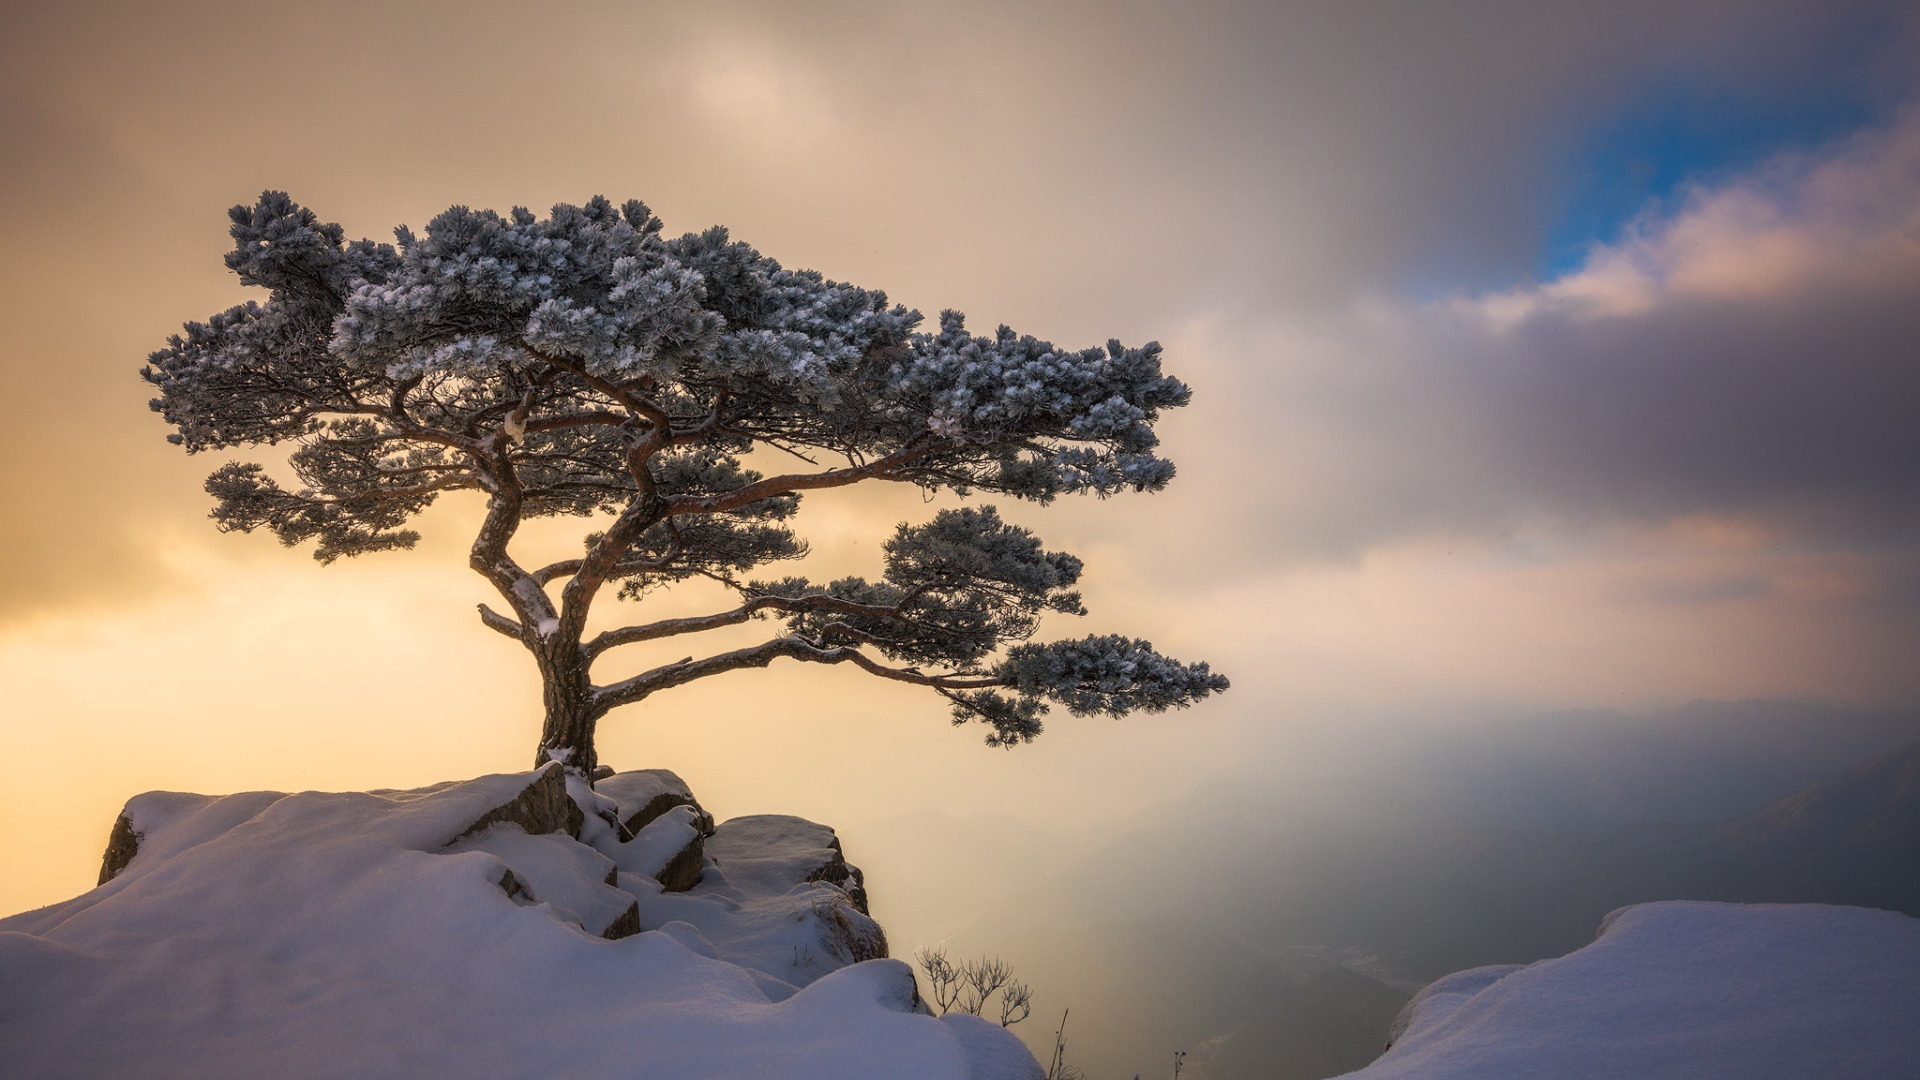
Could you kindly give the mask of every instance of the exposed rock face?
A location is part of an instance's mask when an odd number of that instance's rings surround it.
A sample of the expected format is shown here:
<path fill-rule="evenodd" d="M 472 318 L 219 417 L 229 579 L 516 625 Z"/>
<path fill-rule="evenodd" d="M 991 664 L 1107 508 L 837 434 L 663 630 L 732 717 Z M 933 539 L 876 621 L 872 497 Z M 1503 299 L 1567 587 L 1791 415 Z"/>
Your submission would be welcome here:
<path fill-rule="evenodd" d="M 711 835 L 714 830 L 713 817 L 701 808 L 687 784 L 672 771 L 665 769 L 643 769 L 611 774 L 596 779 L 594 786 L 597 793 L 615 800 L 620 805 L 619 822 L 625 837 L 635 836 L 650 823 L 675 807 L 685 805 L 694 807 L 699 817 L 699 827 L 703 835 Z"/>
<path fill-rule="evenodd" d="M 635 900 L 611 923 L 600 933 L 601 937 L 608 940 L 616 940 L 638 934 L 642 929 L 640 922 L 637 899 Z"/>
<path fill-rule="evenodd" d="M 97 884 L 106 884 L 131 862 L 137 852 L 142 835 L 134 830 L 132 823 L 126 813 L 122 812 L 116 819 L 112 828 L 104 855 L 102 868 Z"/>
<path fill-rule="evenodd" d="M 863 873 L 859 868 L 846 862 L 839 840 L 836 834 L 831 841 L 831 857 L 817 869 L 808 874 L 806 881 L 824 881 L 842 888 L 848 895 L 851 902 L 863 914 L 869 914 Z"/>
<path fill-rule="evenodd" d="M 564 768 L 555 761 L 536 773 L 533 781 L 512 800 L 489 811 L 473 823 L 453 841 L 473 835 L 499 823 L 514 823 L 528 834 L 563 832 L 570 836 L 579 836 L 585 814 L 568 794 Z"/>
<path fill-rule="evenodd" d="M 665 892 L 685 892 L 697 886 L 702 879 L 705 860 L 704 855 L 704 837 L 696 831 L 684 847 L 659 871 L 657 878 Z"/>
<path fill-rule="evenodd" d="M 497 883 L 505 895 L 510 899 L 530 905 L 533 901 L 530 893 L 515 876 L 511 868 L 502 867 L 500 876 Z"/>

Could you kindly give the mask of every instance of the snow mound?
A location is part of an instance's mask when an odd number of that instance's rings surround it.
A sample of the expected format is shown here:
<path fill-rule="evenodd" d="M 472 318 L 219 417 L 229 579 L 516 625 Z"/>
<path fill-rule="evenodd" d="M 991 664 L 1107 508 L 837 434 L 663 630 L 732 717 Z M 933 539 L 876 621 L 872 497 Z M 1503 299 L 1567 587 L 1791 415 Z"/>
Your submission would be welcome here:
<path fill-rule="evenodd" d="M 623 867 L 621 882 L 638 896 L 642 925 L 680 924 L 676 933 L 696 936 L 718 956 L 752 971 L 763 990 L 777 1001 L 842 966 L 887 956 L 886 939 L 880 927 L 867 915 L 858 870 L 846 864 L 832 829 L 797 817 L 758 815 L 733 819 L 719 825 L 705 844 L 706 864 L 699 884 L 684 892 L 669 894 L 643 879 L 630 883 Z M 670 826 L 690 831 L 686 808 L 677 808 L 650 823 L 629 846 L 643 846 L 652 831 Z"/>
<path fill-rule="evenodd" d="M 893 959 L 814 955 L 810 968 L 769 974 L 778 946 L 792 955 L 859 913 L 847 892 L 823 880 L 783 883 L 766 867 L 779 857 L 743 858 L 737 877 L 711 866 L 697 895 L 660 893 L 658 882 L 627 866 L 595 806 L 584 816 L 567 799 L 557 766 L 540 772 L 487 777 L 408 792 L 193 795 L 154 792 L 129 802 L 106 884 L 65 903 L 0 920 L 0 1057 L 9 1078 L 154 1077 L 572 1077 L 1019 1080 L 1038 1074 L 1010 1054 L 1017 1041 L 927 1016 L 908 966 Z M 785 860 L 795 868 L 815 857 L 819 831 Z M 564 831 L 565 826 L 616 851 L 597 850 Z"/>
<path fill-rule="evenodd" d="M 1380 1060 L 1347 1076 L 1353 1080 L 1689 1080 L 1709 1075 L 1750 1080 L 1902 1080 L 1914 1076 L 1920 1045 L 1920 920 L 1892 912 L 1824 905 L 1749 905 L 1674 901 L 1626 907 L 1607 916 L 1594 943 L 1566 956 L 1529 965 L 1480 968 L 1444 977 L 1415 996 L 1396 1025 L 1393 1045 Z"/>

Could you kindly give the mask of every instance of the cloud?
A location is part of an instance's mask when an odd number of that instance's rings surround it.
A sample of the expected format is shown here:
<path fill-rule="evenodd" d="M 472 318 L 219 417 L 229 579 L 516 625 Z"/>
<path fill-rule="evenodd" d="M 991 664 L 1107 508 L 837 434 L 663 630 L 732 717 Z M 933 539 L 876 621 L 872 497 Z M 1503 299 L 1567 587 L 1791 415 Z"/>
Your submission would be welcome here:
<path fill-rule="evenodd" d="M 1301 556 L 1339 556 L 1414 535 L 1450 531 L 1509 535 L 1533 522 L 1592 528 L 1706 515 L 1751 521 L 1784 544 L 1912 546 L 1920 517 L 1920 116 L 1919 110 L 1818 153 L 1782 157 L 1749 175 L 1691 191 L 1674 212 L 1644 215 L 1618 242 L 1596 246 L 1576 271 L 1539 285 L 1421 303 L 1388 299 L 1355 305 L 1325 320 L 1293 320 L 1254 340 L 1212 341 L 1215 351 L 1272 356 L 1260 393 L 1241 396 L 1238 443 L 1267 446 L 1280 465 L 1253 532 Z"/>
<path fill-rule="evenodd" d="M 1645 316 L 1664 304 L 1704 301 L 1761 304 L 1825 283 L 1850 282 L 1867 289 L 1908 277 L 1920 263 L 1920 114 L 1909 113 L 1888 128 L 1858 135 L 1823 154 L 1796 153 L 1782 156 L 1755 173 L 1719 187 L 1693 186 L 1676 214 L 1642 216 L 1619 242 L 1595 245 L 1582 268 L 1547 284 L 1476 297 L 1455 304 L 1506 329 L 1556 313 L 1589 320 L 1611 316 Z"/>

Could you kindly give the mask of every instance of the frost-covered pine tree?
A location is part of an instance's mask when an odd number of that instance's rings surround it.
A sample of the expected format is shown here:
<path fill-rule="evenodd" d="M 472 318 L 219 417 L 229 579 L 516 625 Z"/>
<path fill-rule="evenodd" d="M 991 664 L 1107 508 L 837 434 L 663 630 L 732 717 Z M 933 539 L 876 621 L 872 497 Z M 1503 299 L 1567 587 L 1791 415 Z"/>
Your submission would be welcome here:
<path fill-rule="evenodd" d="M 233 210 L 228 268 L 269 295 L 184 327 L 142 370 L 188 452 L 289 443 L 298 490 L 283 489 L 259 464 L 228 463 L 207 480 L 221 530 L 269 528 L 288 546 L 314 540 L 319 561 L 413 545 L 407 521 L 445 492 L 475 491 L 486 503 L 469 564 L 499 592 L 506 612 L 480 606 L 482 622 L 526 647 L 543 678 L 545 717 L 536 763 L 556 756 L 591 772 L 596 722 L 611 710 L 708 676 L 787 660 L 850 666 L 875 676 L 930 688 L 951 702 L 955 722 L 985 721 L 995 746 L 1032 740 L 1051 701 L 1081 715 L 1181 708 L 1229 685 L 1203 663 L 1179 664 L 1136 639 L 1109 635 L 1041 644 L 1030 641 L 1043 612 L 1083 613 L 1075 586 L 1082 564 L 982 505 L 899 526 L 886 542 L 880 579 L 749 578 L 755 569 L 806 553 L 789 525 L 804 492 L 880 480 L 1047 502 L 1062 494 L 1159 490 L 1173 476 L 1152 428 L 1161 411 L 1188 403 L 1188 387 L 1161 372 L 1158 345 L 1068 350 L 1002 328 L 990 338 L 968 334 L 958 313 L 943 313 L 937 332 L 881 294 L 784 267 L 717 229 L 669 240 L 643 203 L 559 205 L 545 218 L 453 208 L 391 245 L 352 241 L 280 192 Z M 721 582 L 738 600 L 727 610 L 587 632 L 590 607 L 608 591 L 629 602 L 696 577 Z M 763 642 L 635 672 L 617 670 L 621 647 L 766 618 L 783 625 Z M 562 515 L 597 519 L 579 557 L 534 567 L 515 560 L 511 542 L 524 519 Z M 768 476 L 747 466 L 770 458 L 805 466 Z"/>

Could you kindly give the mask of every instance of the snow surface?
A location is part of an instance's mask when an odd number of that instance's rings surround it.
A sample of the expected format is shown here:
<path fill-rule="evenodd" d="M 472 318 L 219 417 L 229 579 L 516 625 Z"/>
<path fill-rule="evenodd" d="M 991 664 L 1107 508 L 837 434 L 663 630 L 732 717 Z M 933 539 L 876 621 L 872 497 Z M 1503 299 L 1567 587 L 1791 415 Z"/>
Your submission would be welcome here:
<path fill-rule="evenodd" d="M 824 881 L 807 881 L 808 877 L 839 855 L 832 829 L 797 817 L 754 815 L 725 821 L 705 843 L 706 861 L 701 882 L 686 893 L 666 893 L 647 880 L 631 881 L 623 867 L 620 883 L 638 896 L 642 926 L 653 927 L 678 922 L 677 934 L 696 934 L 719 955 L 754 972 L 764 992 L 777 1001 L 840 967 L 886 950 L 878 925 L 854 906 L 845 890 Z M 644 827 L 631 846 L 644 845 L 655 830 L 676 825 L 692 833 L 693 808 L 681 806 Z"/>
<path fill-rule="evenodd" d="M 707 895 L 699 928 L 687 922 L 611 941 L 586 933 L 574 918 L 622 890 L 603 884 L 610 859 L 562 835 L 529 836 L 509 825 L 455 841 L 478 818 L 523 791 L 536 775 L 515 773 L 411 792 L 140 796 L 126 812 L 142 838 L 138 855 L 112 881 L 65 903 L 0 920 L 0 1071 L 12 1080 L 120 1076 L 201 1078 L 568 1077 L 997 1080 L 1033 1080 L 1039 1068 L 1010 1032 L 924 1014 L 909 966 L 891 958 L 831 967 L 805 980 L 773 980 L 726 959 L 725 946 L 737 940 L 769 942 L 763 928 L 737 934 L 715 913 L 729 902 L 758 917 L 787 897 Z M 540 903 L 515 903 L 498 884 L 510 868 Z M 824 900 L 814 883 L 792 889 L 787 907 Z M 649 880 L 623 869 L 618 881 L 645 894 Z"/>
<path fill-rule="evenodd" d="M 1425 989 L 1407 1005 L 1391 1049 L 1375 1063 L 1347 1076 L 1352 1080 L 1692 1080 L 1705 1077 L 1775 1080 L 1907 1080 L 1920 1074 L 1920 920 L 1892 912 L 1824 905 L 1749 905 L 1675 901 L 1627 907 L 1607 916 L 1594 943 L 1566 956 L 1525 966 L 1479 968 L 1448 976 Z"/>
<path fill-rule="evenodd" d="M 564 834 L 529 835 L 516 823 L 500 823 L 448 846 L 446 852 L 481 851 L 498 858 L 504 866 L 511 867 L 515 880 L 524 891 L 517 901 L 549 904 L 555 915 L 599 937 L 636 903 L 633 896 L 608 883 L 616 868 L 613 860 Z"/>
<path fill-rule="evenodd" d="M 693 795 L 683 780 L 670 771 L 662 769 L 621 771 L 597 783 L 596 790 L 617 800 L 626 811 L 630 813 L 639 809 L 659 795 L 672 795 L 691 800 Z"/>

